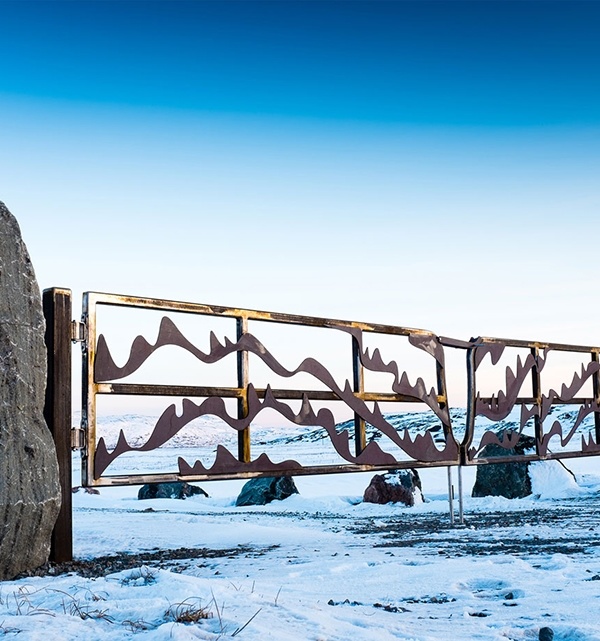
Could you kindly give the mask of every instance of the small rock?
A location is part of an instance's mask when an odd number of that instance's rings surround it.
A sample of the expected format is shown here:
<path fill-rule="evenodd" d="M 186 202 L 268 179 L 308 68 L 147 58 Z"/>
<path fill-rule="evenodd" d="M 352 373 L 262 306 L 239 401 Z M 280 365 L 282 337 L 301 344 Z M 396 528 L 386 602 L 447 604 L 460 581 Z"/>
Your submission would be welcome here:
<path fill-rule="evenodd" d="M 200 487 L 191 485 L 185 482 L 174 482 L 172 483 L 153 483 L 147 484 L 141 487 L 138 493 L 138 500 L 154 499 L 158 498 L 179 499 L 183 499 L 195 495 L 203 495 L 208 498 L 208 494 Z"/>
<path fill-rule="evenodd" d="M 236 506 L 264 505 L 276 500 L 283 500 L 293 495 L 299 493 L 292 477 L 263 477 L 251 479 L 244 485 L 236 501 Z"/>
<path fill-rule="evenodd" d="M 542 627 L 539 631 L 539 641 L 553 641 L 554 635 L 554 631 L 549 627 Z"/>
<path fill-rule="evenodd" d="M 417 470 L 397 470 L 388 472 L 382 475 L 377 474 L 372 478 L 370 484 L 364 492 L 363 501 L 366 502 L 379 504 L 396 503 L 402 503 L 408 506 L 412 506 L 416 503 L 422 503 L 423 499 L 421 482 Z"/>

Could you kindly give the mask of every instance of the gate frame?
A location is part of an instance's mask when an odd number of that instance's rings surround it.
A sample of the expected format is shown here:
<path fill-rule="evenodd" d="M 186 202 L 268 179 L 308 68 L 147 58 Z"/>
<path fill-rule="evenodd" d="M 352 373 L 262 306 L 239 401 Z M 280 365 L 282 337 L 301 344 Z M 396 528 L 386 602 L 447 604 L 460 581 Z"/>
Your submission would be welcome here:
<path fill-rule="evenodd" d="M 249 321 L 338 330 L 357 330 L 362 332 L 403 337 L 424 337 L 439 341 L 434 331 L 398 326 L 254 310 L 144 297 L 121 295 L 89 291 L 83 294 L 82 321 L 86 326 L 83 350 L 82 393 L 82 428 L 85 433 L 85 448 L 82 460 L 82 484 L 87 487 L 102 487 L 164 482 L 221 480 L 273 476 L 274 471 L 239 471 L 219 474 L 207 473 L 184 475 L 178 472 L 167 472 L 143 475 L 96 475 L 94 463 L 96 452 L 96 399 L 98 395 L 201 396 L 238 399 L 237 416 L 241 420 L 248 415 L 249 369 L 249 353 L 245 348 L 237 352 L 237 387 L 228 387 L 165 385 L 125 383 L 108 379 L 101 382 L 96 381 L 96 361 L 99 336 L 97 330 L 97 306 L 144 309 L 235 320 L 237 341 L 248 333 Z M 429 461 L 418 459 L 382 464 L 345 462 L 341 464 L 319 465 L 277 470 L 278 474 L 291 476 L 359 472 L 375 472 L 396 469 L 454 466 L 459 463 L 459 443 L 455 440 L 451 426 L 444 426 L 445 436 L 454 440 L 456 447 L 456 457 Z M 348 334 L 352 338 L 350 355 L 352 359 L 352 394 L 364 401 L 425 404 L 421 398 L 403 393 L 365 392 L 364 387 L 364 370 L 356 337 Z M 337 401 L 342 400 L 335 391 L 274 389 L 255 389 L 259 397 L 264 397 L 269 391 L 276 399 L 295 400 Z M 436 387 L 436 401 L 440 407 L 448 408 L 444 363 L 431 354 L 435 361 Z M 238 432 L 238 461 L 249 464 L 251 446 L 250 431 L 248 427 Z M 366 446 L 366 421 L 354 412 L 354 432 L 357 457 Z"/>

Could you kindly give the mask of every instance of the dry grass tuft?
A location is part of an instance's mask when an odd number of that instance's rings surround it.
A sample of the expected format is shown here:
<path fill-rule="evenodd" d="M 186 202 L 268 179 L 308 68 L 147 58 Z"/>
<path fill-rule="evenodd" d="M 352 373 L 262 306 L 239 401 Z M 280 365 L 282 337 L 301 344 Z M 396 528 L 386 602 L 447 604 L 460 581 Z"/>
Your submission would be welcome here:
<path fill-rule="evenodd" d="M 197 623 L 202 620 L 213 618 L 213 613 L 209 610 L 207 606 L 203 606 L 200 598 L 191 597 L 180 603 L 174 604 L 169 607 L 165 613 L 165 618 L 178 623 L 190 624 L 191 623 Z"/>

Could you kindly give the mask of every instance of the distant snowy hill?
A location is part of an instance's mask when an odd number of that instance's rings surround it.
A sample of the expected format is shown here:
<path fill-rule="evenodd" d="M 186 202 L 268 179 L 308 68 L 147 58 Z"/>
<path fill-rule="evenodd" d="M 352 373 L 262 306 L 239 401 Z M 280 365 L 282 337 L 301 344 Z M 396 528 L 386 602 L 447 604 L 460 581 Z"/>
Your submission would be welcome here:
<path fill-rule="evenodd" d="M 97 437 L 105 439 L 106 445 L 110 449 L 115 447 L 121 430 L 125 433 L 128 443 L 136 448 L 143 445 L 149 438 L 160 415 L 123 414 L 115 415 L 99 416 L 97 422 Z M 229 443 L 234 444 L 237 440 L 237 433 L 221 419 L 211 415 L 207 415 L 194 420 L 188 424 L 169 441 L 163 446 L 173 448 L 204 447 L 215 446 L 220 443 L 225 445 Z M 298 436 L 311 431 L 316 428 L 299 426 L 279 427 L 272 427 L 252 426 L 253 437 L 259 441 L 274 442 L 278 441 L 282 434 Z"/>
<path fill-rule="evenodd" d="M 233 444 L 237 438 L 237 433 L 219 418 L 209 415 L 197 419 L 191 422 L 166 444 L 166 447 L 203 447 L 229 443 Z M 97 429 L 98 438 L 103 437 L 109 449 L 115 446 L 121 429 L 123 430 L 130 444 L 137 448 L 148 440 L 159 416 L 132 414 L 124 414 L 99 417 Z M 314 443 L 327 438 L 326 432 L 322 427 L 288 426 L 272 427 L 252 426 L 253 440 L 258 444 L 271 444 L 284 445 L 294 443 Z M 442 427 L 440 421 L 431 411 L 403 412 L 385 415 L 386 420 L 398 430 L 408 429 L 412 436 L 431 431 L 437 443 L 442 441 Z M 478 416 L 476 423 L 476 440 L 486 429 L 515 430 L 520 429 L 519 410 L 515 409 L 505 420 L 495 423 Z M 553 408 L 545 423 L 546 431 L 556 419 L 561 422 L 565 434 L 577 418 L 577 407 L 562 406 Z M 455 436 L 460 440 L 463 436 L 466 423 L 466 409 L 458 408 L 450 411 Z M 586 434 L 594 429 L 594 416 L 589 414 L 578 429 L 579 433 Z M 378 440 L 382 434 L 372 426 L 367 423 L 367 440 Z M 353 420 L 347 420 L 336 425 L 338 432 L 346 429 L 352 432 L 354 428 Z M 526 433 L 533 435 L 533 420 L 525 428 Z"/>

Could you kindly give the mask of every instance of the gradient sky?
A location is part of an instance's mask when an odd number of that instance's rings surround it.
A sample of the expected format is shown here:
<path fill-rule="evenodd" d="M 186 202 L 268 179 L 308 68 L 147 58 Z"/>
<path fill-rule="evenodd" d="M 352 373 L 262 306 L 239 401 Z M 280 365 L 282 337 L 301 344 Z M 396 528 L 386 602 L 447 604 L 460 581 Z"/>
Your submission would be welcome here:
<path fill-rule="evenodd" d="M 599 344 L 596 235 L 600 197 L 600 2 L 252 2 L 102 2 L 0 2 L 0 197 L 18 218 L 42 287 L 65 286 L 75 291 L 97 290 L 421 327 L 459 338 L 481 335 Z"/>

